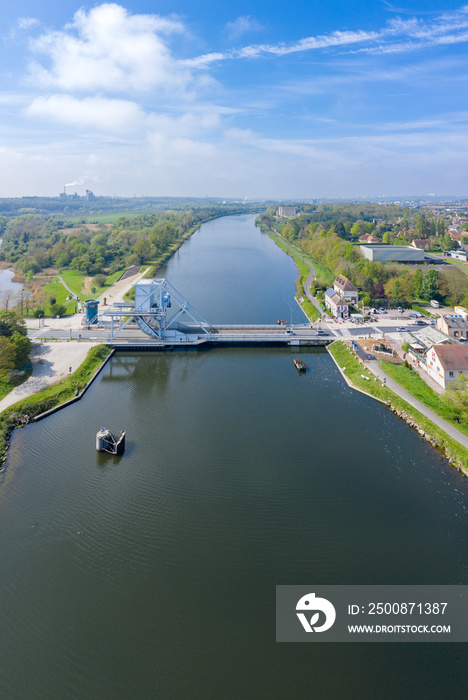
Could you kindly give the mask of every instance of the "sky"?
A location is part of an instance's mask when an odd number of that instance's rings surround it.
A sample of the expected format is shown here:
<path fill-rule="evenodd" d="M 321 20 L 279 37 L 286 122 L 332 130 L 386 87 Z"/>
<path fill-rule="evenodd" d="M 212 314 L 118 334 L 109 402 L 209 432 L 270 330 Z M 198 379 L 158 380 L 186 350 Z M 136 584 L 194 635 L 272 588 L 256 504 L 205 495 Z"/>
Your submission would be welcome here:
<path fill-rule="evenodd" d="M 234 0 L 224 3 L 212 0 L 129 0 L 125 2 L 80 4 L 71 0 L 16 0 L 0 10 L 0 196 L 56 196 L 61 192 L 84 194 L 88 188 L 97 195 L 227 197 L 254 199 L 299 199 L 423 195 L 468 196 L 468 6 L 456 2 L 364 0 L 347 3 L 335 0 Z"/>

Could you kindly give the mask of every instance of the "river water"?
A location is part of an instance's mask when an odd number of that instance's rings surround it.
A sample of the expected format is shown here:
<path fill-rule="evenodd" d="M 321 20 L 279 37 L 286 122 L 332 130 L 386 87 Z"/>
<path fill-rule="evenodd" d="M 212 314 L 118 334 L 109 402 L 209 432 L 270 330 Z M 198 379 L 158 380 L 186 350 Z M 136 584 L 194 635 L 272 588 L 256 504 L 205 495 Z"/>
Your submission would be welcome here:
<path fill-rule="evenodd" d="M 275 585 L 280 584 L 468 584 L 467 539 L 467 483 L 436 451 L 382 405 L 347 388 L 326 351 L 300 350 L 309 368 L 304 376 L 295 372 L 290 349 L 257 347 L 115 355 L 81 401 L 43 421 L 15 433 L 0 487 L 0 557 L 2 577 L 0 698 L 17 699 L 254 699 L 455 698 L 465 694 L 466 646 L 458 644 L 275 644 Z M 296 273 L 293 262 L 253 226 L 253 217 L 231 217 L 207 223 L 169 262 L 163 273 L 210 322 L 274 322 L 278 316 L 301 314 L 291 304 Z M 127 449 L 122 459 L 95 453 L 95 434 L 101 425 L 127 430 Z"/>
<path fill-rule="evenodd" d="M 12 280 L 15 274 L 13 269 L 0 269 L 0 308 L 5 306 L 5 292 L 11 292 L 16 295 L 21 289 L 23 285 L 21 283 L 13 282 Z M 9 305 L 10 309 L 13 304 L 10 300 Z M 0 238 L 0 249 L 2 242 L 2 238 Z"/>

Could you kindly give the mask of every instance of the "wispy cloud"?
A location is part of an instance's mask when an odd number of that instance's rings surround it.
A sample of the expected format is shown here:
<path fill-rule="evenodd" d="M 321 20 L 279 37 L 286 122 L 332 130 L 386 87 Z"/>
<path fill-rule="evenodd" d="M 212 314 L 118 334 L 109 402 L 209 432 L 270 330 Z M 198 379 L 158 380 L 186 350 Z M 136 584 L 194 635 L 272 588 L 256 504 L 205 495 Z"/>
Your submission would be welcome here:
<path fill-rule="evenodd" d="M 247 33 L 263 31 L 264 27 L 260 22 L 251 16 L 239 16 L 236 20 L 228 22 L 226 25 L 226 31 L 229 39 L 233 41 L 239 39 L 239 37 Z"/>
<path fill-rule="evenodd" d="M 184 61 L 186 65 L 194 67 L 206 67 L 214 62 L 239 59 L 253 59 L 271 56 L 283 56 L 294 53 L 326 49 L 344 49 L 359 44 L 364 45 L 356 52 L 377 53 L 401 53 L 443 45 L 468 42 L 468 4 L 458 10 L 441 14 L 429 20 L 413 17 L 409 19 L 393 18 L 381 29 L 374 31 L 361 30 L 353 31 L 335 31 L 327 35 L 311 36 L 292 43 L 266 44 L 255 44 L 221 53 L 210 53 Z"/>

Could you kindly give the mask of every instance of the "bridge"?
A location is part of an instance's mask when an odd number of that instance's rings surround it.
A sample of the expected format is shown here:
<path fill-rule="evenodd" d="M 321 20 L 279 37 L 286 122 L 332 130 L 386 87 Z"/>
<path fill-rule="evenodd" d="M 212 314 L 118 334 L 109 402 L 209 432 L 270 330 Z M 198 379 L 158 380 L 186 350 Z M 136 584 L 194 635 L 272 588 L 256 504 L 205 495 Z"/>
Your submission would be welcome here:
<path fill-rule="evenodd" d="M 310 323 L 291 325 L 211 325 L 165 278 L 139 281 L 135 286 L 135 299 L 131 302 L 117 302 L 100 314 L 98 320 L 98 329 L 107 331 L 106 341 L 110 346 L 131 349 L 178 347 L 196 347 L 208 344 L 286 344 L 291 346 L 306 345 L 325 345 L 333 340 L 333 335 L 311 328 Z"/>

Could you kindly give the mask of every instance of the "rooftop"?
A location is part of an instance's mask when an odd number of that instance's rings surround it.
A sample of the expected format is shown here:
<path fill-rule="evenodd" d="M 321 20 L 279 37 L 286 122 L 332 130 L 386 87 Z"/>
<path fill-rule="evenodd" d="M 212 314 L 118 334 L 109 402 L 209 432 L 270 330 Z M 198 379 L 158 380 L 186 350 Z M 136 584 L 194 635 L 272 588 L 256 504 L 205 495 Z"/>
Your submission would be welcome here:
<path fill-rule="evenodd" d="M 334 284 L 339 287 L 342 291 L 357 292 L 357 288 L 350 282 L 350 280 L 343 275 L 338 275 L 338 276 L 335 280 Z"/>
<path fill-rule="evenodd" d="M 463 345 L 436 345 L 432 348 L 436 353 L 438 358 L 443 369 L 448 370 L 468 370 L 468 348 Z"/>

